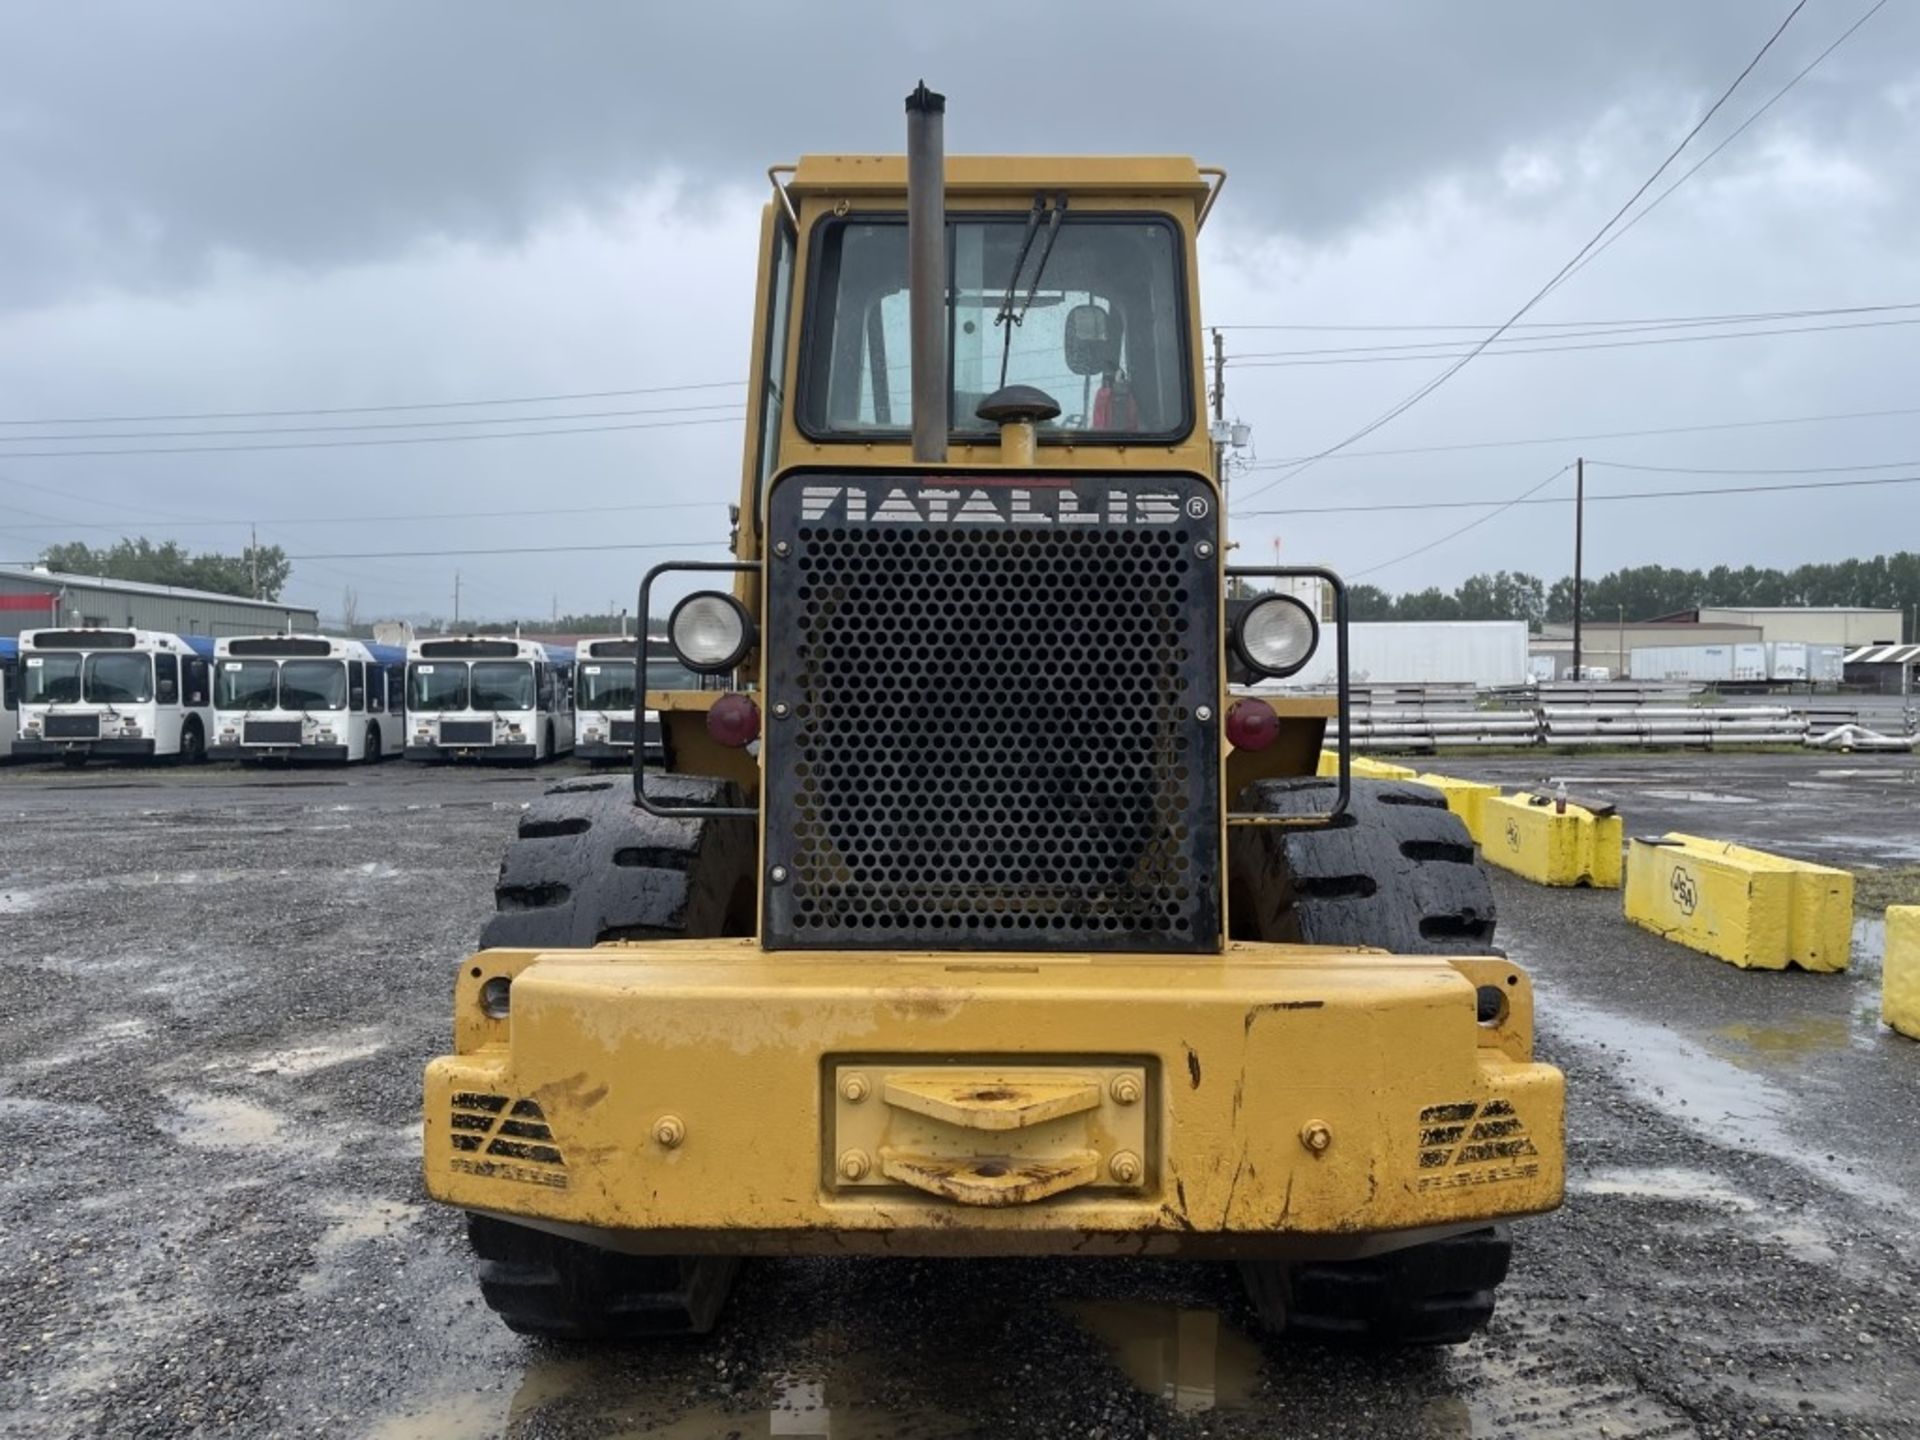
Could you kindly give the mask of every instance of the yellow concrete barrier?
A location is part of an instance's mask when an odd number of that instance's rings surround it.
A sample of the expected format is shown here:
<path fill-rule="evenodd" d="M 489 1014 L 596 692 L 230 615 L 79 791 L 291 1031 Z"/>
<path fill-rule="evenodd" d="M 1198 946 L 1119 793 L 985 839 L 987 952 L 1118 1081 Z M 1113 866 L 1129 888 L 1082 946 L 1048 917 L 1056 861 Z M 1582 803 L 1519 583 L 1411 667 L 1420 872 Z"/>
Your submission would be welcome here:
<path fill-rule="evenodd" d="M 1920 906 L 1892 906 L 1885 911 L 1886 929 L 1882 992 L 1882 1018 L 1893 1030 L 1920 1040 Z"/>
<path fill-rule="evenodd" d="M 1745 968 L 1785 969 L 1790 963 L 1812 971 L 1845 971 L 1851 946 L 1853 876 L 1845 871 L 1695 836 L 1670 834 L 1658 840 L 1634 839 L 1629 850 L 1625 902 L 1626 917 L 1661 936 Z"/>
<path fill-rule="evenodd" d="M 1411 780 L 1416 776 L 1413 769 L 1356 754 L 1352 759 L 1350 773 L 1354 778 L 1371 779 L 1392 779 Z M 1336 752 L 1322 750 L 1320 755 L 1317 773 L 1322 778 L 1338 775 L 1338 757 Z"/>
<path fill-rule="evenodd" d="M 1621 886 L 1622 819 L 1615 813 L 1594 811 L 1569 801 L 1561 813 L 1551 797 L 1519 792 L 1511 796 L 1490 796 L 1482 800 L 1482 858 L 1543 885 L 1616 889 Z"/>
<path fill-rule="evenodd" d="M 1476 782 L 1430 773 L 1421 773 L 1413 776 L 1413 782 L 1438 790 L 1446 799 L 1448 808 L 1462 820 L 1475 842 L 1483 846 L 1487 843 L 1483 831 L 1485 800 L 1500 796 L 1500 787 L 1489 783 Z"/>

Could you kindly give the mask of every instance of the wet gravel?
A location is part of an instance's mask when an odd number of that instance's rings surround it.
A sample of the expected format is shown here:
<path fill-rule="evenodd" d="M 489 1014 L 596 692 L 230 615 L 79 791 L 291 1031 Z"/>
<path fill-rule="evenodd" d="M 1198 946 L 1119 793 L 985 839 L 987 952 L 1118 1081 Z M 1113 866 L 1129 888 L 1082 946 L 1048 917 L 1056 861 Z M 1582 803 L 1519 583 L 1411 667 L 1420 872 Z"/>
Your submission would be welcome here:
<path fill-rule="evenodd" d="M 1920 1269 L 1909 1202 L 1920 1141 L 1920 1049 L 1861 1018 L 1871 959 L 1847 977 L 1739 973 L 1626 927 L 1615 895 L 1549 893 L 1500 877 L 1504 936 L 1539 982 L 1543 1053 L 1569 1070 L 1572 1176 L 1566 1209 L 1520 1227 L 1514 1272 L 1488 1334 L 1455 1351 L 1358 1354 L 1262 1342 L 1229 1272 L 1173 1262 L 797 1260 L 750 1264 L 718 1333 L 707 1341 L 613 1351 L 524 1341 L 502 1330 L 477 1300 L 456 1218 L 425 1201 L 418 1177 L 418 1070 L 444 1043 L 451 976 L 485 913 L 500 843 L 542 776 L 405 771 L 323 778 L 224 772 L 0 772 L 0 1134 L 0 1436 L 682 1436 L 1900 1436 L 1920 1434 Z"/>

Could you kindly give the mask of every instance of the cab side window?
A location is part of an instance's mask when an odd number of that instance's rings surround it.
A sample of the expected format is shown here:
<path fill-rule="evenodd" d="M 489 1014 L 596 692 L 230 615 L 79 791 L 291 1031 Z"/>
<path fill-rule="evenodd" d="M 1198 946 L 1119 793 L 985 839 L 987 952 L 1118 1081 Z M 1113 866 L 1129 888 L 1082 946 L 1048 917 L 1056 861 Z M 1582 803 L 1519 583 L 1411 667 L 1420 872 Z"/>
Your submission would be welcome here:
<path fill-rule="evenodd" d="M 348 662 L 349 691 L 348 704 L 350 710 L 357 713 L 365 711 L 367 703 L 367 694 L 364 662 L 355 660 Z"/>
<path fill-rule="evenodd" d="M 208 661 L 198 656 L 190 656 L 183 659 L 184 683 L 183 705 L 201 707 L 209 704 L 211 667 Z"/>
<path fill-rule="evenodd" d="M 155 696 L 158 703 L 166 705 L 178 704 L 180 700 L 180 675 L 179 658 L 172 654 L 160 654 L 155 656 L 156 687 Z"/>

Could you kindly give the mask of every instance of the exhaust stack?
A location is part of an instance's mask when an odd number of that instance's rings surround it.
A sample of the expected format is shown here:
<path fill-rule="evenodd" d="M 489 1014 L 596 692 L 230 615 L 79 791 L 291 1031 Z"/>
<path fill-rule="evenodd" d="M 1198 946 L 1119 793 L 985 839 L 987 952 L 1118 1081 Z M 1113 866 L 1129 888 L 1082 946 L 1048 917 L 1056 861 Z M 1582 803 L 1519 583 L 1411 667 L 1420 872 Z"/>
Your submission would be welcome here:
<path fill-rule="evenodd" d="M 945 320 L 947 286 L 944 208 L 944 96 L 928 90 L 923 80 L 907 99 L 908 258 L 913 459 L 917 462 L 945 462 L 949 428 Z"/>

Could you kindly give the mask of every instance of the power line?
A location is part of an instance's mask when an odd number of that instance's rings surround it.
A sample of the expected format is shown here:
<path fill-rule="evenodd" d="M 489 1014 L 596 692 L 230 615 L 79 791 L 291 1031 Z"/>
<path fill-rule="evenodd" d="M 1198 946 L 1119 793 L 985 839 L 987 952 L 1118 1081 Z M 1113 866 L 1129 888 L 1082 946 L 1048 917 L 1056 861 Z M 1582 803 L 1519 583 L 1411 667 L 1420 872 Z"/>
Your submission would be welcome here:
<path fill-rule="evenodd" d="M 1475 348 L 1361 428 L 1304 461 L 1296 473 L 1390 423 L 1440 387 L 1544 298 L 1639 200 L 1734 93 L 1805 6 L 1808 0 L 1797 0 L 1791 10 L 1730 85 L 1630 197 L 1553 277 Z"/>
<path fill-rule="evenodd" d="M 1413 348 L 1400 346 L 1355 347 L 1351 350 L 1308 350 L 1285 352 L 1257 352 L 1229 357 L 1227 363 L 1235 369 L 1283 368 L 1349 364 L 1385 363 L 1461 357 L 1469 359 L 1485 350 L 1490 358 L 1529 355 L 1793 335 L 1920 324 L 1920 316 L 1887 320 L 1843 322 L 1826 325 L 1696 334 L 1652 336 L 1635 340 L 1596 340 L 1586 344 L 1581 337 L 1571 337 L 1578 343 L 1558 344 L 1534 343 L 1551 337 L 1518 337 L 1499 349 L 1486 350 L 1484 346 L 1470 351 L 1433 354 L 1381 354 L 1369 352 Z M 1264 358 L 1287 356 L 1341 357 L 1289 359 Z"/>
<path fill-rule="evenodd" d="M 1916 308 L 1913 302 L 1762 312 L 1550 322 L 1518 322 L 1506 328 L 1521 330 L 1597 330 L 1614 327 L 1655 328 L 1757 322 L 1883 312 Z M 1403 324 L 1368 323 L 1361 324 L 1275 323 L 1271 324 L 1203 325 L 1202 329 L 1269 331 L 1341 332 L 1385 332 L 1394 333 L 1460 330 L 1483 331 L 1497 322 L 1486 321 L 1466 324 L 1417 323 Z"/>
<path fill-rule="evenodd" d="M 361 560 L 443 558 L 466 556 L 520 556 L 524 555 L 624 551 L 694 551 L 726 548 L 726 541 L 645 543 L 616 543 L 584 545 L 482 548 L 454 548 L 427 550 L 323 553 L 308 555 L 286 555 L 287 561 Z"/>
<path fill-rule="evenodd" d="M 173 523 L 219 527 L 245 527 L 256 524 L 263 528 L 319 524 L 385 524 L 433 521 L 564 516 L 718 508 L 727 503 L 720 500 L 574 507 L 551 507 L 488 511 L 449 511 L 406 514 L 349 514 L 252 520 L 178 519 Z M 67 528 L 110 531 L 127 529 L 127 525 L 63 520 L 29 511 L 16 511 L 51 523 L 24 528 L 33 529 Z"/>
<path fill-rule="evenodd" d="M 1569 272 L 1569 278 L 1590 263 L 1661 204 L 1698 171 L 1710 162 L 1858 30 L 1885 5 L 1886 0 L 1878 0 L 1858 19 L 1737 127 L 1667 188 Z"/>
<path fill-rule="evenodd" d="M 1911 475 L 1769 485 L 1706 487 L 1586 494 L 1585 504 L 1741 494 L 1756 494 L 1920 483 L 1920 474 Z M 1246 519 L 1282 516 L 1417 511 L 1496 507 L 1495 515 L 1518 505 L 1561 505 L 1574 503 L 1573 497 L 1528 498 L 1548 482 L 1544 482 L 1514 499 L 1490 499 L 1380 503 L 1352 506 L 1290 507 L 1248 512 Z M 1495 516 L 1488 515 L 1473 523 L 1479 524 Z"/>
<path fill-rule="evenodd" d="M 349 440 L 250 443 L 228 446 L 151 447 L 4 452 L 0 460 L 27 458 L 66 458 L 96 456 L 132 456 L 224 453 L 460 443 L 519 438 L 608 433 L 742 423 L 741 416 L 718 417 L 565 428 L 451 435 L 415 436 Z"/>
<path fill-rule="evenodd" d="M 1661 466 L 1593 459 L 1587 459 L 1587 465 L 1642 472 L 1713 475 L 1794 475 L 1843 473 L 1920 466 L 1920 459 L 1904 459 L 1898 461 L 1834 466 L 1770 468 L 1724 468 Z"/>
<path fill-rule="evenodd" d="M 1401 563 L 1456 539 L 1522 503 L 1548 485 L 1565 476 L 1573 467 L 1564 464 L 1560 469 L 1522 492 L 1511 500 L 1498 504 L 1498 508 L 1441 537 L 1393 558 L 1352 573 L 1348 578 L 1355 579 Z"/>
<path fill-rule="evenodd" d="M 23 418 L 0 419 L 0 425 L 17 426 L 72 424 L 104 424 L 274 418 L 384 413 L 418 410 L 472 408 L 595 400 L 745 386 L 744 378 L 725 381 L 689 383 L 586 392 L 434 402 L 395 403 L 361 406 L 99 416 Z"/>
<path fill-rule="evenodd" d="M 742 409 L 741 401 L 715 404 L 564 413 L 552 415 L 519 415 L 477 418 L 208 429 L 66 434 L 31 434 L 0 437 L 0 444 L 120 441 L 157 438 L 168 439 L 288 434 L 439 429 L 452 427 L 564 422 L 658 415 L 680 415 L 699 412 Z"/>
<path fill-rule="evenodd" d="M 1412 447 L 1386 448 L 1345 452 L 1328 458 L 1344 461 L 1545 445 L 1562 445 L 1601 440 L 1656 438 L 1664 436 L 1920 415 L 1920 406 L 1858 412 L 1846 412 L 1765 419 L 1517 439 L 1464 442 Z M 1247 468 L 1255 471 L 1291 467 L 1301 463 L 1300 458 L 1250 462 Z M 1242 503 L 1253 500 L 1289 477 L 1283 476 L 1237 498 Z"/>

